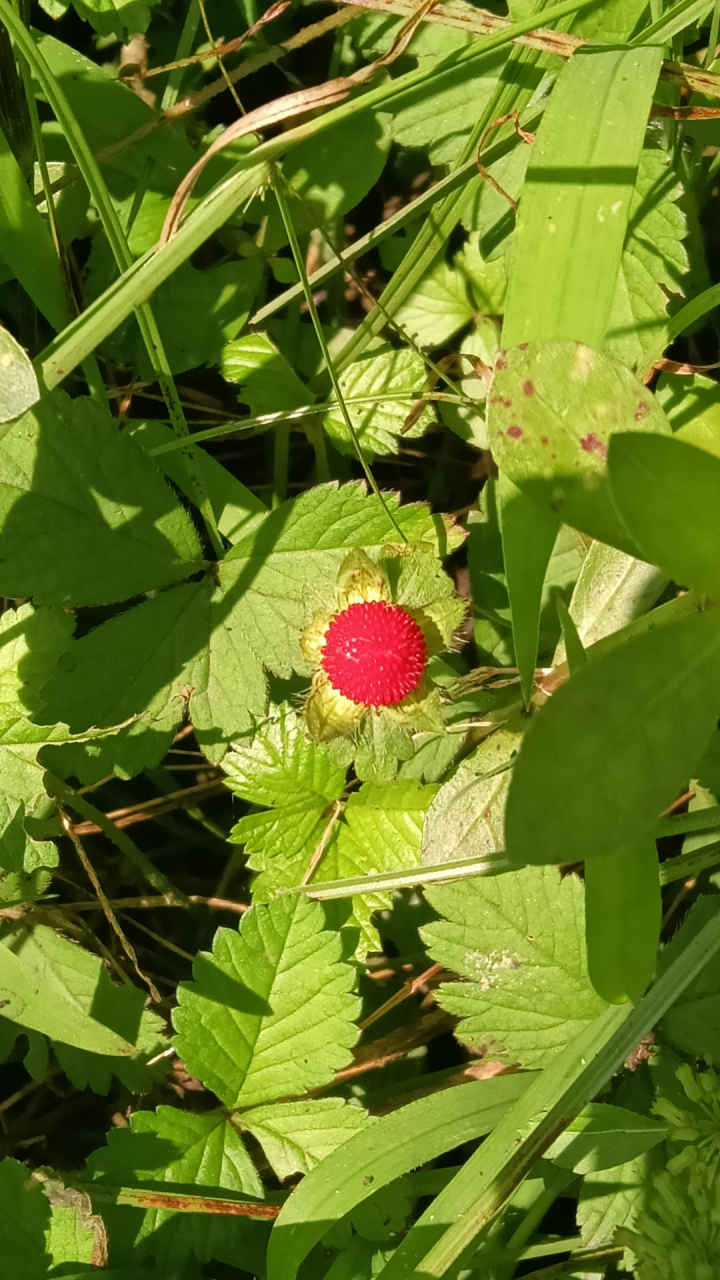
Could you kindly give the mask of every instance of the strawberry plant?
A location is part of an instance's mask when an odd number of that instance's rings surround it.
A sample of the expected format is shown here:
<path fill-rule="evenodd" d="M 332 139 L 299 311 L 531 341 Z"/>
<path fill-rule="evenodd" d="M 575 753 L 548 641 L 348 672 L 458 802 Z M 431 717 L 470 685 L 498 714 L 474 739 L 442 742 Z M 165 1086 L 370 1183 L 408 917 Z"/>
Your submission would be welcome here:
<path fill-rule="evenodd" d="M 589 1276 L 712 1280 L 720 1271 L 720 394 L 717 378 L 720 0 L 539 0 L 230 4 L 226 0 L 0 1 L 0 1280 L 416 1280 Z"/>

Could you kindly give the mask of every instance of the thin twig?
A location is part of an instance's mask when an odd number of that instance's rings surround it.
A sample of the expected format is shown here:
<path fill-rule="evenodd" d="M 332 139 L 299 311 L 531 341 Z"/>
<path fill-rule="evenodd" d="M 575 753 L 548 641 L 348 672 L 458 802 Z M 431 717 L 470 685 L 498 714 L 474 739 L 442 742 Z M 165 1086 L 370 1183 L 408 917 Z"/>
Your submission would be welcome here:
<path fill-rule="evenodd" d="M 190 895 L 181 902 L 168 895 L 131 897 L 109 900 L 111 907 L 124 910 L 151 909 L 170 907 L 186 909 L 188 905 L 203 905 L 216 910 L 226 910 L 242 916 L 248 909 L 248 905 L 240 902 L 218 897 L 210 897 L 199 895 Z M 62 909 L 77 912 L 96 910 L 101 906 L 98 900 L 62 904 Z"/>
<path fill-rule="evenodd" d="M 161 1004 L 162 998 L 153 982 L 140 968 L 134 948 L 125 935 L 85 851 L 74 827 L 64 810 L 59 808 L 61 824 L 74 846 L 79 859 L 95 890 L 102 909 L 111 928 L 116 935 L 122 948 L 132 964 L 138 976 L 148 988 L 154 1002 Z"/>
<path fill-rule="evenodd" d="M 364 1030 L 411 996 L 423 985 L 427 983 L 443 971 L 444 965 L 436 963 L 415 978 L 404 984 L 401 990 L 397 992 L 358 1025 L 360 1031 Z"/>
<path fill-rule="evenodd" d="M 301 882 L 302 886 L 308 884 L 312 877 L 323 855 L 333 829 L 342 811 L 342 801 L 339 800 L 335 802 L 332 814 L 321 837 L 320 841 L 311 858 L 309 865 Z"/>

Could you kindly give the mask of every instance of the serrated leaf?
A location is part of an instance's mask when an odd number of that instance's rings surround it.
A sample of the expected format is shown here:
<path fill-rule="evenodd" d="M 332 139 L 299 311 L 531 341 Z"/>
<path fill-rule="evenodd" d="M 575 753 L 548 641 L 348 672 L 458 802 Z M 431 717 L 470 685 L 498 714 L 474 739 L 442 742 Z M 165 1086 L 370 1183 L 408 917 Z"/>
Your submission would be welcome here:
<path fill-rule="evenodd" d="M 438 995 L 440 1006 L 463 1019 L 456 1033 L 462 1041 L 478 1048 L 484 1045 L 507 1060 L 529 1067 L 544 1065 L 606 1007 L 590 985 L 585 954 L 583 887 L 572 874 L 562 881 L 556 868 L 527 868 L 517 872 L 425 890 L 431 905 L 446 918 L 424 927 L 421 931 L 433 958 L 467 980 L 463 982 L 441 984 Z"/>
<path fill-rule="evenodd" d="M 474 316 L 474 308 L 469 293 L 467 278 L 463 273 L 450 267 L 441 259 L 422 280 L 395 313 L 396 322 L 422 347 L 438 347 L 468 325 Z"/>
<path fill-rule="evenodd" d="M 227 344 L 223 350 L 221 370 L 225 379 L 240 386 L 243 400 L 247 403 L 253 416 L 292 410 L 314 403 L 315 395 L 300 379 L 291 365 L 265 333 L 246 334 Z"/>
<path fill-rule="evenodd" d="M 111 603 L 185 578 L 199 569 L 202 561 L 200 546 L 190 519 L 179 506 L 165 480 L 139 446 L 117 428 L 108 415 L 89 399 L 70 400 L 64 392 L 53 392 L 18 421 L 3 447 L 3 473 L 0 482 L 0 592 L 12 597 L 33 596 L 37 604 L 80 605 Z"/>
<path fill-rule="evenodd" d="M 303 720 L 287 704 L 276 708 L 249 745 L 237 744 L 223 762 L 231 790 L 252 803 L 271 807 L 269 812 L 250 814 L 241 819 L 233 829 L 230 840 L 245 844 L 249 867 L 262 873 L 253 884 L 253 896 L 256 901 L 268 900 L 278 888 L 286 888 L 299 882 L 327 823 L 327 808 L 342 795 L 345 784 L 345 770 L 333 763 L 327 747 L 313 742 L 307 737 Z"/>
<path fill-rule="evenodd" d="M 306 1174 L 367 1124 L 369 1118 L 363 1109 L 340 1098 L 329 1098 L 281 1103 L 252 1109 L 242 1115 L 241 1122 L 260 1142 L 277 1176 L 282 1180 L 296 1173 Z"/>
<path fill-rule="evenodd" d="M 300 896 L 277 899 L 266 907 L 254 905 L 243 918 L 239 930 L 220 929 L 216 935 L 212 955 L 202 952 L 194 964 L 194 981 L 179 986 L 179 1006 L 174 1015 L 177 1047 L 190 1072 L 196 1075 L 229 1106 L 249 1106 L 303 1093 L 306 1089 L 327 1083 L 345 1062 L 358 1034 L 353 1023 L 358 1001 L 351 993 L 355 972 L 341 958 L 341 939 L 325 930 L 321 907 Z"/>
<path fill-rule="evenodd" d="M 584 1248 L 604 1247 L 613 1237 L 617 1228 L 631 1225 L 635 1215 L 643 1205 L 648 1181 L 649 1159 L 644 1155 L 617 1167 L 608 1168 L 586 1174 L 580 1193 L 577 1210 L 577 1218 Z"/>
<path fill-rule="evenodd" d="M 70 642 L 75 626 L 75 616 L 60 609 L 34 609 L 26 603 L 16 609 L 6 609 L 0 616 L 0 725 L 7 719 L 14 720 L 20 705 L 30 715 L 42 708 L 43 702 L 40 690 L 53 672 L 62 653 Z"/>
<path fill-rule="evenodd" d="M 442 164 L 455 160 L 471 127 L 467 109 L 468 99 L 472 96 L 476 118 L 480 117 L 497 86 L 499 72 L 505 61 L 504 50 L 490 55 L 479 65 L 453 67 L 443 74 L 433 76 L 396 97 L 393 103 L 393 139 L 404 148 L 427 148 L 432 164 Z M 456 31 L 443 31 L 440 37 L 444 44 L 438 48 L 437 28 L 430 28 L 429 36 L 437 53 L 423 58 L 424 64 L 431 66 L 446 43 L 452 48 L 463 42 L 463 34 Z M 422 28 L 413 41 L 413 56 L 418 52 L 418 39 L 422 40 L 424 33 Z"/>
<path fill-rule="evenodd" d="M 426 378 L 424 361 L 416 352 L 406 347 L 397 349 L 373 350 L 346 367 L 339 380 L 341 391 L 347 403 L 348 412 L 363 451 L 369 457 L 396 452 L 399 441 L 399 434 L 416 400 L 421 398 Z M 335 441 L 340 452 L 354 455 L 354 447 L 343 415 L 338 405 L 328 411 L 323 420 L 323 427 Z M 402 437 L 421 436 L 433 418 L 433 412 L 426 407 L 418 419 Z M 364 397 L 378 397 L 377 402 L 364 405 L 351 403 Z"/>
<path fill-rule="evenodd" d="M 51 841 L 35 840 L 25 825 L 25 807 L 23 803 L 14 804 L 0 795 L 0 899 L 6 904 L 36 900 L 44 890 L 49 879 L 48 870 L 58 864 L 58 852 L 56 847 Z"/>
<path fill-rule="evenodd" d="M 93 1152 L 87 1164 L 95 1180 L 116 1185 L 141 1185 L 149 1183 L 165 1191 L 206 1188 L 208 1194 L 237 1192 L 263 1199 L 263 1188 L 241 1138 L 227 1116 L 220 1111 L 196 1114 L 161 1105 L 156 1112 L 138 1111 L 131 1116 L 129 1128 L 109 1130 L 106 1147 Z M 202 1214 L 178 1215 L 167 1209 L 132 1210 L 127 1207 L 103 1206 L 111 1241 L 111 1262 L 114 1248 L 122 1261 L 135 1261 L 138 1256 L 154 1255 L 163 1274 L 175 1274 L 192 1252 L 203 1263 L 215 1258 L 232 1263 L 247 1249 L 252 1253 L 261 1245 L 266 1233 L 265 1226 L 236 1218 Z"/>
<path fill-rule="evenodd" d="M 520 745 L 524 726 L 517 724 L 494 733 L 460 764 L 450 780 L 442 785 L 428 811 L 423 833 L 422 860 L 425 866 L 468 857 L 476 857 L 504 848 L 504 813 L 512 772 L 512 761 Z"/>
<path fill-rule="evenodd" d="M 61 659 L 58 672 L 43 691 L 47 703 L 43 718 L 66 719 L 83 731 L 91 725 L 113 726 L 143 712 L 145 718 L 127 730 L 124 736 L 136 746 L 119 757 L 126 768 L 131 764 L 136 772 L 159 761 L 184 714 L 186 700 L 198 739 L 210 759 L 221 759 L 228 739 L 249 728 L 253 716 L 262 715 L 266 705 L 266 684 L 260 660 L 246 646 L 236 624 L 233 598 L 207 580 L 173 588 L 110 620 L 71 645 Z M 107 680 L 108 669 L 113 668 L 113 680 Z"/>
<path fill-rule="evenodd" d="M 57 934 L 49 927 L 38 925 L 30 932 L 22 928 L 6 935 L 0 948 L 0 995 L 4 1017 L 32 1030 L 39 1031 L 63 1043 L 112 1057 L 133 1055 L 143 998 L 139 992 L 129 998 L 117 994 L 125 989 L 115 988 L 100 960 Z"/>
<path fill-rule="evenodd" d="M 438 790 L 434 785 L 422 786 L 414 778 L 381 784 L 366 782 L 358 791 L 351 794 L 345 807 L 344 821 L 337 826 L 316 875 L 323 880 L 350 878 L 366 874 L 413 868 L 420 863 L 420 845 L 426 812 Z M 381 950 L 380 939 L 370 920 L 374 912 L 389 908 L 392 899 L 389 894 L 381 892 L 353 898 L 353 915 L 349 923 L 357 923 L 361 931 L 359 953 L 362 957 L 369 950 Z"/>
<path fill-rule="evenodd" d="M 51 1205 L 51 1214 L 47 1232 L 47 1251 L 52 1259 L 53 1269 L 62 1267 L 62 1274 L 68 1275 L 68 1268 L 73 1265 L 104 1268 L 107 1261 L 107 1233 L 102 1218 L 92 1212 L 92 1202 L 87 1192 L 64 1186 L 59 1179 L 44 1177 L 41 1184 L 42 1190 Z"/>
<path fill-rule="evenodd" d="M 40 399 L 40 390 L 33 365 L 26 352 L 6 329 L 0 326 L 0 424 L 8 424 L 16 420 Z M 0 436 L 5 434 L 10 428 L 6 425 L 0 432 Z"/>
<path fill-rule="evenodd" d="M 688 232 L 685 217 L 678 205 L 682 190 L 669 157 L 659 150 L 645 149 L 641 154 L 630 210 L 627 233 L 604 346 L 629 368 L 644 371 L 650 353 L 654 352 L 667 320 L 668 294 L 681 293 L 681 282 L 688 269 L 688 256 L 683 243 Z"/>
<path fill-rule="evenodd" d="M 518 487 L 560 519 L 595 538 L 633 554 L 636 550 L 612 503 L 606 479 L 607 450 L 613 432 L 649 432 L 670 435 L 670 427 L 659 404 L 638 379 L 611 356 L 576 342 L 531 342 L 499 353 L 488 401 L 488 425 L 492 451 L 499 466 Z"/>
<path fill-rule="evenodd" d="M 420 505 L 398 506 L 395 495 L 384 495 L 385 507 L 358 482 L 339 487 L 333 484 L 319 486 L 274 510 L 257 530 L 240 541 L 230 552 L 220 569 L 220 583 L 228 593 L 242 594 L 242 607 L 237 610 L 237 624 L 245 641 L 275 673 L 287 679 L 294 668 L 305 670 L 299 652 L 299 634 L 315 614 L 326 612 L 333 602 L 338 571 L 349 550 L 360 546 L 373 558 L 387 543 L 397 543 L 398 535 L 387 513 L 392 512 L 409 543 L 430 547 L 442 558 L 462 542 L 465 534 Z"/>

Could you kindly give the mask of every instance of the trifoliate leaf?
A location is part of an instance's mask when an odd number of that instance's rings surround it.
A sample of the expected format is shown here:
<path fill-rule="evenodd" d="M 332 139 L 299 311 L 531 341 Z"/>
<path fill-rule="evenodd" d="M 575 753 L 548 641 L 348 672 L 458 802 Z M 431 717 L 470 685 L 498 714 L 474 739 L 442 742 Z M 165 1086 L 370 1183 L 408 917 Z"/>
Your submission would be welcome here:
<path fill-rule="evenodd" d="M 232 1191 L 263 1199 L 263 1188 L 240 1136 L 224 1112 L 196 1114 L 161 1105 L 155 1113 L 141 1110 L 132 1115 L 129 1128 L 110 1130 L 106 1147 L 91 1154 L 87 1165 L 95 1181 L 117 1186 L 154 1185 L 166 1192 L 193 1190 L 215 1196 Z M 166 1209 L 132 1210 L 127 1207 L 103 1206 L 103 1215 L 110 1231 L 111 1263 L 136 1261 L 138 1256 L 154 1255 L 164 1276 L 179 1273 L 192 1253 L 202 1262 L 218 1259 L 232 1264 L 245 1255 L 257 1255 L 267 1233 L 267 1226 L 246 1219 L 209 1214 L 178 1214 Z"/>
<path fill-rule="evenodd" d="M 420 505 L 398 507 L 396 495 L 384 495 L 384 504 L 366 493 L 363 484 L 353 483 L 339 487 L 333 484 L 319 486 L 274 510 L 258 529 L 235 545 L 220 568 L 220 583 L 238 607 L 234 616 L 243 640 L 277 674 L 287 679 L 294 668 L 303 669 L 299 648 L 300 633 L 316 614 L 325 612 L 334 599 L 338 571 L 349 549 L 360 547 L 372 557 L 389 543 L 397 543 L 400 538 L 390 516 L 397 521 L 409 543 L 430 546 L 441 558 L 462 542 L 465 533 Z"/>
<path fill-rule="evenodd" d="M 325 930 L 322 908 L 298 895 L 277 899 L 268 906 L 253 906 L 243 918 L 239 930 L 219 929 L 211 954 L 201 953 L 194 964 L 194 982 L 181 984 L 174 1020 L 178 1034 L 175 1043 L 188 1068 L 231 1107 L 258 1105 L 278 1098 L 300 1095 L 307 1089 L 327 1083 L 345 1062 L 358 1034 L 353 1022 L 358 1003 L 352 992 L 355 971 L 341 959 L 340 937 Z"/>
<path fill-rule="evenodd" d="M 485 1045 L 504 1058 L 531 1068 L 544 1065 L 606 1007 L 589 982 L 585 952 L 583 886 L 572 874 L 562 880 L 556 868 L 547 866 L 426 890 L 430 904 L 446 918 L 421 930 L 433 958 L 467 980 L 440 986 L 438 1004 L 464 1019 L 456 1033 L 462 1041 L 478 1048 Z"/>
<path fill-rule="evenodd" d="M 362 1108 L 335 1097 L 283 1103 L 255 1108 L 242 1114 L 241 1122 L 260 1142 L 273 1168 L 281 1180 L 298 1173 L 304 1174 L 367 1124 L 368 1117 Z"/>
<path fill-rule="evenodd" d="M 90 399 L 72 399 L 58 390 L 43 399 L 17 422 L 3 446 L 3 474 L 0 483 L 0 592 L 11 597 L 33 596 L 38 604 L 72 606 L 109 604 L 187 578 L 202 565 L 201 549 L 193 525 L 155 465 L 131 437 L 119 431 L 113 420 Z"/>
<path fill-rule="evenodd" d="M 399 434 L 416 401 L 421 399 L 426 379 L 425 365 L 421 357 L 412 349 L 404 348 L 373 350 L 352 363 L 340 376 L 340 388 L 352 423 L 364 454 L 369 457 L 396 452 L 399 441 Z M 339 405 L 329 410 L 323 420 L 324 429 L 333 437 L 340 452 L 355 455 L 355 449 L 342 411 Z M 402 436 L 407 438 L 421 435 L 435 416 L 430 409 L 426 407 L 417 420 Z"/>
<path fill-rule="evenodd" d="M 230 788 L 247 801 L 270 807 L 269 811 L 247 815 L 236 824 L 230 836 L 232 842 L 245 844 L 249 867 L 262 873 L 253 884 L 253 896 L 256 901 L 268 900 L 278 889 L 299 883 L 328 822 L 328 810 L 341 795 L 345 785 L 345 770 L 333 763 L 327 748 L 307 738 L 303 719 L 285 704 L 276 708 L 249 745 L 238 744 L 225 758 L 223 764 Z"/>
<path fill-rule="evenodd" d="M 294 410 L 313 403 L 315 396 L 299 378 L 289 361 L 281 353 L 269 337 L 263 333 L 253 333 L 234 340 L 224 347 L 222 359 L 222 375 L 226 380 L 240 385 L 242 398 L 248 405 L 253 416 Z"/>
<path fill-rule="evenodd" d="M 450 860 L 475 857 L 504 848 L 504 813 L 512 772 L 512 761 L 522 739 L 522 724 L 497 731 L 460 764 L 450 780 L 443 784 L 429 809 L 423 835 L 422 861 L 426 864 L 435 864 Z"/>
<path fill-rule="evenodd" d="M 340 879 L 411 868 L 418 865 L 422 832 L 426 813 L 438 789 L 434 786 L 423 786 L 413 779 L 393 781 L 383 785 L 367 782 L 349 797 L 342 822 L 337 825 L 332 839 L 315 875 L 318 880 Z M 370 924 L 373 912 L 388 908 L 392 903 L 389 893 L 379 892 L 353 898 L 353 918 L 349 923 L 356 923 L 361 929 L 359 952 L 362 956 L 369 950 L 382 950 L 376 929 Z"/>

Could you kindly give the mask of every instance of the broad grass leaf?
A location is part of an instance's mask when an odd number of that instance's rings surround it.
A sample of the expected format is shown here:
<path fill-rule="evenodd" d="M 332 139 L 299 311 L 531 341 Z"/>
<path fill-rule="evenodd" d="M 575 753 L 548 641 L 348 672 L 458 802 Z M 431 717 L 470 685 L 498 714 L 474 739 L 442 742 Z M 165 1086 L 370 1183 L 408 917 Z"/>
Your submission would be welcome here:
<path fill-rule="evenodd" d="M 115 989 L 100 959 L 76 946 L 46 926 L 37 925 L 31 934 L 24 930 L 6 936 L 0 949 L 0 989 L 3 1001 L 3 1017 L 69 1045 L 111 1057 L 132 1056 L 141 1012 L 133 998 L 123 998 L 124 987 Z"/>
<path fill-rule="evenodd" d="M 221 1110 L 197 1114 L 162 1105 L 155 1111 L 135 1111 L 127 1128 L 109 1130 L 106 1147 L 93 1152 L 88 1161 L 88 1171 L 99 1184 L 134 1186 L 150 1184 L 166 1192 L 192 1190 L 214 1196 L 236 1193 L 263 1199 L 265 1191 L 233 1122 Z M 111 1266 L 154 1256 L 163 1275 L 175 1274 L 186 1267 L 188 1258 L 194 1255 L 202 1263 L 215 1259 L 232 1264 L 241 1256 L 254 1267 L 262 1268 L 268 1229 L 265 1223 L 213 1214 L 179 1214 L 167 1209 L 131 1209 L 126 1206 L 103 1206 L 103 1215 L 109 1228 Z"/>
<path fill-rule="evenodd" d="M 657 81 L 662 55 L 659 47 L 608 49 L 587 45 L 562 68 L 532 148 L 519 207 L 503 334 L 505 346 L 545 339 L 575 340 L 600 348 L 607 327 L 653 91 Z"/>
<path fill-rule="evenodd" d="M 544 581 L 561 524 L 553 511 L 535 502 L 532 497 L 517 487 L 507 475 L 501 473 L 498 483 L 498 495 L 500 502 L 500 522 L 506 583 L 509 597 L 514 652 L 525 703 L 529 704 L 533 688 L 537 658 Z"/>
<path fill-rule="evenodd" d="M 671 433 L 661 406 L 637 378 L 611 356 L 576 342 L 533 342 L 499 353 L 488 402 L 488 423 L 491 446 L 498 465 L 518 487 L 555 516 L 592 537 L 635 555 L 637 551 L 611 500 L 606 478 L 606 459 L 611 436 L 616 432 Z"/>
<path fill-rule="evenodd" d="M 664 1139 L 668 1126 L 648 1116 L 640 1115 L 623 1107 L 602 1103 L 590 1103 L 572 1122 L 546 1153 L 546 1158 L 552 1160 L 560 1167 L 570 1169 L 582 1175 L 616 1167 L 636 1159 Z"/>
<path fill-rule="evenodd" d="M 215 937 L 212 954 L 200 953 L 193 968 L 194 981 L 181 984 L 174 1021 L 177 1032 L 175 1043 L 190 1072 L 196 1075 L 230 1107 L 247 1107 L 302 1093 L 332 1080 L 335 1071 L 344 1065 L 358 1034 L 353 1021 L 359 1003 L 352 993 L 355 971 L 341 957 L 341 938 L 325 930 L 322 908 L 300 896 L 278 898 L 267 907 L 254 905 L 243 918 L 239 931 L 220 928 Z"/>
<path fill-rule="evenodd" d="M 294 1174 L 306 1174 L 339 1147 L 368 1124 L 368 1117 L 364 1109 L 338 1097 L 302 1100 L 254 1108 L 242 1113 L 241 1122 L 260 1142 L 275 1172 L 280 1179 L 285 1179 Z"/>
<path fill-rule="evenodd" d="M 658 815 L 697 768 L 720 713 L 720 612 L 716 610 L 691 616 L 632 640 L 583 667 L 557 692 L 530 724 L 514 768 L 506 814 L 506 850 L 518 864 L 567 862 L 602 856 L 650 832 Z"/>
<path fill-rule="evenodd" d="M 428 811 L 423 831 L 422 852 L 422 865 L 436 865 L 446 861 L 480 856 L 504 848 L 504 812 L 512 771 L 512 761 L 521 743 L 523 725 L 516 723 L 514 727 L 505 727 L 490 736 L 458 766 L 451 778 L 440 787 Z"/>
<path fill-rule="evenodd" d="M 720 460 L 701 449 L 673 438 L 642 439 L 624 435 L 613 442 L 608 467 L 611 493 L 619 514 L 645 558 L 657 564 L 671 577 L 684 586 L 692 586 L 716 599 L 720 599 L 720 531 L 717 514 L 720 497 Z"/>
<path fill-rule="evenodd" d="M 441 985 L 437 996 L 440 1006 L 463 1019 L 456 1033 L 463 1042 L 529 1068 L 543 1066 L 604 1010 L 605 1004 L 594 991 L 588 978 L 584 934 L 584 895 L 581 883 L 571 875 L 562 880 L 556 868 L 527 868 L 521 871 L 425 890 L 429 902 L 445 918 L 424 927 L 422 933 L 432 957 L 465 980 Z"/>
<path fill-rule="evenodd" d="M 421 398 L 426 382 L 426 370 L 422 359 L 414 350 L 405 347 L 398 349 L 373 350 L 348 366 L 340 376 L 340 389 L 364 454 L 369 457 L 396 452 L 399 444 L 399 434 L 415 402 Z M 323 425 L 341 453 L 356 454 L 343 414 L 338 405 L 328 410 L 323 419 Z M 420 436 L 434 419 L 433 411 L 427 406 L 403 438 Z M 377 397 L 376 403 L 356 404 L 351 402 L 364 397 Z"/>
<path fill-rule="evenodd" d="M 0 591 L 12 597 L 33 596 L 37 604 L 70 606 L 109 604 L 182 579 L 197 571 L 203 561 L 200 545 L 190 519 L 176 501 L 166 481 L 136 442 L 117 428 L 108 415 L 89 399 L 70 400 L 64 392 L 53 392 L 16 423 L 3 448 L 3 475 L 0 484 Z"/>
<path fill-rule="evenodd" d="M 424 1097 L 373 1122 L 310 1173 L 287 1201 L 273 1229 L 268 1252 L 268 1280 L 293 1280 L 304 1258 L 326 1233 L 328 1227 L 405 1173 L 470 1140 L 487 1134 L 529 1085 L 527 1075 L 510 1075 L 472 1083 Z"/>
<path fill-rule="evenodd" d="M 0 436 L 7 434 L 11 425 L 36 403 L 40 398 L 40 389 L 33 366 L 26 352 L 6 329 L 0 326 Z"/>
<path fill-rule="evenodd" d="M 253 896 L 256 901 L 266 901 L 280 888 L 287 888 L 300 882 L 326 826 L 333 802 L 339 799 L 345 787 L 345 770 L 334 764 L 326 746 L 314 743 L 307 737 L 303 720 L 287 705 L 276 707 L 248 746 L 238 742 L 222 762 L 230 789 L 252 804 L 265 806 L 265 812 L 248 814 L 235 825 L 229 837 L 233 843 L 244 844 L 249 867 L 260 872 L 253 885 Z"/>

